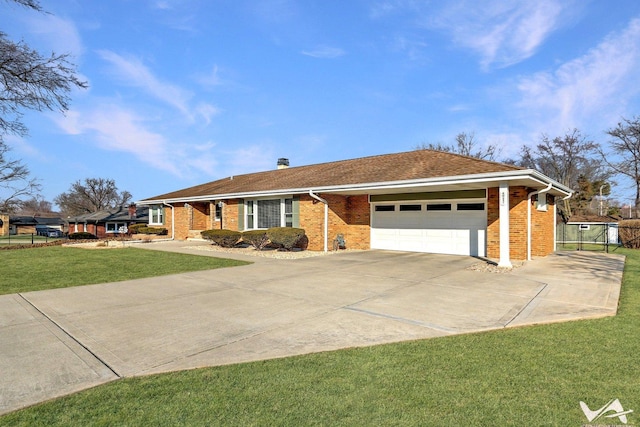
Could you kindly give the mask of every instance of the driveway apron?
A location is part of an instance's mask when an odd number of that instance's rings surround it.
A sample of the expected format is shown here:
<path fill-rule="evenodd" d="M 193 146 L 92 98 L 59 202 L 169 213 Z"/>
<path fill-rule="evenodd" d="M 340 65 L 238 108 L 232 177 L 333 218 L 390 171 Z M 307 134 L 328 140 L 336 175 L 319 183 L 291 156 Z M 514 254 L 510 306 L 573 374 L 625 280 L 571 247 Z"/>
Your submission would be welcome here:
<path fill-rule="evenodd" d="M 479 260 L 468 257 L 381 251 L 343 253 L 295 260 L 259 259 L 252 265 L 121 282 L 0 296 L 0 371 L 0 413 L 5 412 L 122 377 L 258 360 L 324 351 L 539 323 L 614 315 L 617 308 L 624 257 L 585 253 L 553 256 L 535 260 L 509 273 L 500 274 L 467 269 Z M 175 242 L 168 249 L 181 250 Z M 201 255 L 224 255 L 203 251 Z"/>

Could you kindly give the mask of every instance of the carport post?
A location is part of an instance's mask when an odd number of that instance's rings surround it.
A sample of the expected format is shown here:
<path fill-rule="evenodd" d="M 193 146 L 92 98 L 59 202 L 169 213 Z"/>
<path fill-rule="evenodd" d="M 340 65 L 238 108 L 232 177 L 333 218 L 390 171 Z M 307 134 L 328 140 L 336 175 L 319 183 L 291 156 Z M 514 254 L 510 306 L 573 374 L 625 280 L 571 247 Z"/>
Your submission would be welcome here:
<path fill-rule="evenodd" d="M 512 268 L 509 252 L 510 252 L 509 236 L 510 232 L 509 215 L 509 187 L 508 182 L 502 181 L 499 185 L 499 239 L 500 255 L 498 267 L 507 268 Z"/>

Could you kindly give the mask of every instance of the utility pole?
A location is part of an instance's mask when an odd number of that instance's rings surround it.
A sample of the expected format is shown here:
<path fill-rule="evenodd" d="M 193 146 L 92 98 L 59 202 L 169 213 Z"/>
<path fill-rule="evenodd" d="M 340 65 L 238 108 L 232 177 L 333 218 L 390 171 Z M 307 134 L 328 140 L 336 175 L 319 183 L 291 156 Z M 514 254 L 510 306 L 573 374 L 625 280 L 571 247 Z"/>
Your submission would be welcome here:
<path fill-rule="evenodd" d="M 600 187 L 599 192 L 599 216 L 602 217 L 603 215 L 603 201 L 602 190 L 605 185 L 606 184 L 602 184 Z"/>

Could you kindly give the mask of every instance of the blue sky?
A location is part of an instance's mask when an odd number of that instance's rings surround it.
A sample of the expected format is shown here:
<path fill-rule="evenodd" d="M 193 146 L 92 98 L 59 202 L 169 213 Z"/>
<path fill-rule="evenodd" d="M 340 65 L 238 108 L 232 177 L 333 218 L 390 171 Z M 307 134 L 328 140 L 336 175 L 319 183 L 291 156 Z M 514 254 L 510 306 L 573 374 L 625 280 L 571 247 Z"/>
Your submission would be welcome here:
<path fill-rule="evenodd" d="M 479 143 L 500 145 L 503 157 L 515 156 L 522 144 L 535 145 L 543 133 L 556 137 L 575 127 L 597 142 L 607 142 L 604 132 L 624 117 L 640 114 L 640 2 L 634 0 L 440 1 L 394 0 L 382 1 L 206 0 L 40 0 L 49 14 L 42 14 L 0 1 L 0 28 L 14 40 L 22 39 L 42 52 L 71 53 L 90 89 L 74 91 L 70 110 L 64 116 L 58 113 L 26 113 L 24 120 L 30 131 L 28 138 L 6 137 L 15 158 L 21 158 L 43 185 L 43 197 L 50 201 L 76 181 L 91 177 L 110 178 L 138 200 L 231 175 L 273 169 L 279 156 L 289 158 L 292 166 L 410 150 L 423 143 L 452 143 L 459 132 L 474 132 Z M 625 184 L 613 189 L 624 202 L 629 192 Z"/>

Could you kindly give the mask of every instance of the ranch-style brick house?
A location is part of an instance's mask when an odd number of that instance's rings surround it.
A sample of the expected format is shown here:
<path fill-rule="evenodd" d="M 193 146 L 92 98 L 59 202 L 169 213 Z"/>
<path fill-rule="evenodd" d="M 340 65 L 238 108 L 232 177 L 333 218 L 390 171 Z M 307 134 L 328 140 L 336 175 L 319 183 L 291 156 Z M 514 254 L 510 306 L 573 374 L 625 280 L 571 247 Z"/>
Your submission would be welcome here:
<path fill-rule="evenodd" d="M 242 231 L 278 226 L 304 228 L 309 239 L 308 250 L 328 250 L 338 234 L 342 234 L 349 249 L 381 249 L 467 255 L 498 259 L 500 266 L 511 267 L 511 260 L 525 260 L 550 254 L 555 250 L 556 201 L 571 196 L 572 190 L 534 170 L 433 150 L 412 151 L 288 168 L 288 159 L 279 159 L 276 170 L 233 176 L 139 201 L 149 207 L 149 225 L 166 227 L 173 239 L 199 238 L 202 230 L 218 228 Z"/>

